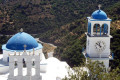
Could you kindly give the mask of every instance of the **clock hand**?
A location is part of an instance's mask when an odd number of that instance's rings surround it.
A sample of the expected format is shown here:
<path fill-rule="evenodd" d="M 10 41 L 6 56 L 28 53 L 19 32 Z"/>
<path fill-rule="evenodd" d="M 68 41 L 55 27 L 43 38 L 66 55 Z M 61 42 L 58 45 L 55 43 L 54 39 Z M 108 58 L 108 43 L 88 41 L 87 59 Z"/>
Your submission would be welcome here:
<path fill-rule="evenodd" d="M 96 43 L 96 48 L 100 48 L 100 44 L 98 43 Z"/>
<path fill-rule="evenodd" d="M 99 44 L 103 47 L 103 43 Z"/>
<path fill-rule="evenodd" d="M 96 46 L 97 50 L 99 47 L 97 44 Z"/>
<path fill-rule="evenodd" d="M 100 49 L 101 47 L 100 42 L 99 44 Z"/>
<path fill-rule="evenodd" d="M 99 47 L 99 43 L 95 43 L 98 45 Z"/>

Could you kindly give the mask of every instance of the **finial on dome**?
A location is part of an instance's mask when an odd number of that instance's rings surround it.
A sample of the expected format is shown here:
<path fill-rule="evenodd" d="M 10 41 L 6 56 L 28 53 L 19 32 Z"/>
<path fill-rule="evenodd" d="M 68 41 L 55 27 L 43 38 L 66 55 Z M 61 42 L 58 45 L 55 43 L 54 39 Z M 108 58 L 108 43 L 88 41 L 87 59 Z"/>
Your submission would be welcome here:
<path fill-rule="evenodd" d="M 24 47 L 24 52 L 26 52 L 26 49 L 27 45 L 22 46 Z"/>
<path fill-rule="evenodd" d="M 21 27 L 20 32 L 23 32 L 23 28 L 22 29 Z"/>
<path fill-rule="evenodd" d="M 99 10 L 100 10 L 102 6 L 100 3 L 99 6 L 98 4 Z"/>

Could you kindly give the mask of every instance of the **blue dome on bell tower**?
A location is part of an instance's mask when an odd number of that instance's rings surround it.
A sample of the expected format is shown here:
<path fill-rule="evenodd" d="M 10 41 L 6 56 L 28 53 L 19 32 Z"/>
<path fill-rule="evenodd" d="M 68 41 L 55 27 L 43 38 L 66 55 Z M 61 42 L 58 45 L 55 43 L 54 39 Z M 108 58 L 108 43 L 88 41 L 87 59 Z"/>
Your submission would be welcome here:
<path fill-rule="evenodd" d="M 97 10 L 93 12 L 91 17 L 94 19 L 101 19 L 99 20 L 103 19 L 107 19 L 107 15 L 104 11 L 100 10 Z"/>

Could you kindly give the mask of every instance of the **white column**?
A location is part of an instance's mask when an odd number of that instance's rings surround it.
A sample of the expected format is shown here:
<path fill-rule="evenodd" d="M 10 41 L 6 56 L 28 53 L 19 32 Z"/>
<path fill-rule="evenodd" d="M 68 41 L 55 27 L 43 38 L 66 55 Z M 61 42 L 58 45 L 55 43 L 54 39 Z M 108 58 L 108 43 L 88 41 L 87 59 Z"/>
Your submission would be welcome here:
<path fill-rule="evenodd" d="M 108 35 L 110 35 L 110 21 L 108 24 Z"/>
<path fill-rule="evenodd" d="M 93 28 L 94 24 L 92 22 L 91 24 L 91 36 L 93 36 Z"/>
<path fill-rule="evenodd" d="M 40 61 L 35 61 L 35 70 L 37 71 L 35 71 L 37 76 L 40 76 Z"/>
<path fill-rule="evenodd" d="M 8 80 L 13 80 L 14 76 L 14 60 L 13 56 L 9 56 L 9 61 L 10 59 L 9 64 L 9 73 Z"/>
<path fill-rule="evenodd" d="M 87 28 L 87 33 L 88 31 L 88 23 L 90 23 L 88 19 Z"/>
<path fill-rule="evenodd" d="M 3 61 L 8 62 L 8 51 L 3 50 Z"/>
<path fill-rule="evenodd" d="M 27 76 L 31 76 L 32 72 L 31 70 L 32 68 L 32 62 L 30 60 L 26 62 L 27 66 Z"/>
<path fill-rule="evenodd" d="M 23 65 L 22 60 L 18 60 L 18 76 L 23 76 Z"/>
<path fill-rule="evenodd" d="M 15 63 L 11 62 L 9 64 L 9 76 L 13 77 L 14 75 L 14 64 Z"/>

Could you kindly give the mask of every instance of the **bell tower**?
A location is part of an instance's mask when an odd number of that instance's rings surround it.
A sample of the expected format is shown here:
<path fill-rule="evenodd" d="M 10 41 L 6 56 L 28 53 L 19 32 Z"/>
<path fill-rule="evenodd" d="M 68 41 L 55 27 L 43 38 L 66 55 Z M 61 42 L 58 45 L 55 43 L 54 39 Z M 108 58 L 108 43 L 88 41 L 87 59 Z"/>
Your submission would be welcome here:
<path fill-rule="evenodd" d="M 88 21 L 88 26 L 86 34 L 87 38 L 86 45 L 86 50 L 83 51 L 83 53 L 86 59 L 87 62 L 88 58 L 92 60 L 93 61 L 98 61 L 103 62 L 107 70 L 109 67 L 109 60 L 113 59 L 113 54 L 111 53 L 110 46 L 110 40 L 112 37 L 110 34 L 110 25 L 112 20 L 111 19 L 107 17 L 107 15 L 104 11 L 100 9 L 101 5 L 97 6 L 99 7 L 99 9 L 93 12 L 91 16 L 92 17 L 87 17 Z"/>

